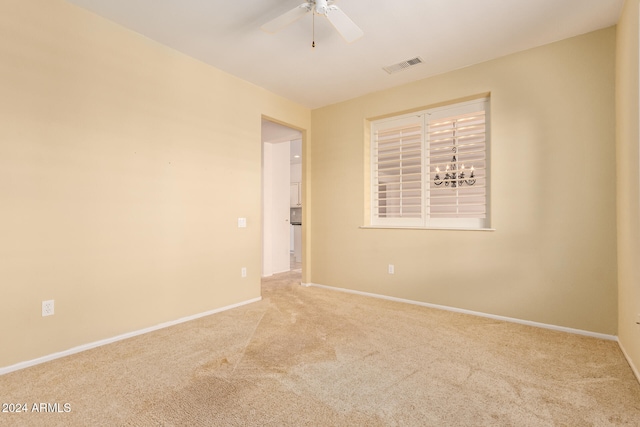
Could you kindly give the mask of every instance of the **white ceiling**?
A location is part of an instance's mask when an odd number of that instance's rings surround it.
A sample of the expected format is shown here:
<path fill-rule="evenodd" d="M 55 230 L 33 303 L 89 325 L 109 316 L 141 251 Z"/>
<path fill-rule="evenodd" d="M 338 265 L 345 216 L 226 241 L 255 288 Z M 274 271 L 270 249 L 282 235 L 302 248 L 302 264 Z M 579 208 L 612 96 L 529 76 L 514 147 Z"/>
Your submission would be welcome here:
<path fill-rule="evenodd" d="M 294 140 L 302 138 L 302 133 L 299 131 L 262 118 L 261 126 L 262 132 L 262 142 L 276 143 Z"/>
<path fill-rule="evenodd" d="M 262 143 L 273 143 L 290 142 L 290 164 L 302 163 L 302 133 L 299 131 L 262 118 L 261 127 Z"/>
<path fill-rule="evenodd" d="M 311 13 L 274 35 L 260 30 L 260 26 L 304 1 L 296 0 L 68 0 L 161 43 L 310 108 L 316 108 L 474 64 L 519 51 L 617 24 L 624 0 L 339 0 L 335 3 L 364 31 L 364 37 L 348 45 L 323 16 L 315 19 L 315 48 L 311 49 L 312 35 L 312 18 Z M 382 68 L 420 55 L 424 63 L 390 76 Z"/>

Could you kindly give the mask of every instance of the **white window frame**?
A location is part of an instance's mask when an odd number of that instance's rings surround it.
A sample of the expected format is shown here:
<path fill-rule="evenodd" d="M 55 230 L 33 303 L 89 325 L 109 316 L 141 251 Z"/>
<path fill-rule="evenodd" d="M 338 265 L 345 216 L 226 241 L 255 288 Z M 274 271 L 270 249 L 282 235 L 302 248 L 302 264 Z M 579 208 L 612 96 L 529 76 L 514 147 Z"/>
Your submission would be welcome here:
<path fill-rule="evenodd" d="M 370 125 L 370 227 L 393 228 L 462 229 L 479 230 L 490 229 L 490 106 L 489 97 L 462 102 L 372 121 Z M 485 129 L 484 170 L 481 174 L 481 178 L 484 183 L 484 218 L 462 218 L 458 217 L 438 218 L 432 217 L 430 213 L 431 205 L 431 184 L 434 174 L 434 167 L 429 164 L 427 140 L 429 120 L 451 117 L 474 112 L 485 110 Z M 403 124 L 419 122 L 421 127 L 421 139 L 422 207 L 420 217 L 379 217 L 376 211 L 379 207 L 377 203 L 378 179 L 376 137 L 377 131 L 392 128 Z"/>

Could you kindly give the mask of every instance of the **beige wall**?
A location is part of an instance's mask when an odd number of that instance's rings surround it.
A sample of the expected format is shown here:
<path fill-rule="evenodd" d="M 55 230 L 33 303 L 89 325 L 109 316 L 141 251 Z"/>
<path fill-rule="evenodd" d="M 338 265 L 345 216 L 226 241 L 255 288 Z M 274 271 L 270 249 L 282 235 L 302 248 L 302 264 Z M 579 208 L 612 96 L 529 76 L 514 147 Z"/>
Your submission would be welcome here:
<path fill-rule="evenodd" d="M 618 266 L 619 300 L 618 331 L 620 343 L 636 368 L 640 370 L 640 326 L 636 325 L 640 311 L 640 244 L 640 212 L 639 208 L 640 176 L 638 172 L 639 162 L 639 68 L 639 0 L 627 0 L 617 28 L 617 108 L 617 112 L 618 228 Z"/>
<path fill-rule="evenodd" d="M 616 29 L 609 28 L 324 108 L 312 111 L 311 173 L 312 208 L 311 283 L 363 291 L 606 334 L 617 334 L 617 313 L 615 113 L 614 76 Z M 491 203 L 493 232 L 473 231 L 360 229 L 365 220 L 365 129 L 366 119 L 491 92 L 492 125 L 491 160 Z M 387 264 L 395 264 L 395 275 L 387 275 Z"/>
<path fill-rule="evenodd" d="M 6 366 L 172 320 L 260 297 L 261 245 L 260 221 L 261 209 L 261 115 L 266 115 L 304 130 L 310 128 L 309 110 L 176 52 L 60 0 L 5 0 L 0 3 L 0 278 L 0 332 L 3 344 L 0 353 L 0 367 Z M 55 299 L 55 316 L 41 318 L 41 300 Z M 248 229 L 237 229 L 237 216 L 248 218 Z M 240 279 L 240 268 L 248 267 L 248 278 Z"/>

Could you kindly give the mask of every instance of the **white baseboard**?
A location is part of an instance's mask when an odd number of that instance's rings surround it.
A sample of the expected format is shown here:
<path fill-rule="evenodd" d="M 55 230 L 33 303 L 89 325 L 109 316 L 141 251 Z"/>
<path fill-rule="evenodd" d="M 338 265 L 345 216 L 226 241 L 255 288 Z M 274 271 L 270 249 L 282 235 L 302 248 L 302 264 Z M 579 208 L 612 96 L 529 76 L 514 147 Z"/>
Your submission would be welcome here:
<path fill-rule="evenodd" d="M 422 302 L 366 292 L 311 283 L 303 283 L 302 286 L 309 287 L 315 287 L 349 293 L 398 302 L 422 306 L 442 310 L 477 316 L 487 318 L 530 326 L 564 332 L 592 337 L 601 339 L 617 341 L 617 336 L 576 329 L 553 325 L 513 318 L 490 314 L 452 307 Z"/>
<path fill-rule="evenodd" d="M 635 376 L 639 383 L 640 383 L 640 372 L 633 362 L 633 361 L 629 355 L 620 341 L 618 339 L 618 343 L 621 350 L 625 357 Z"/>
<path fill-rule="evenodd" d="M 0 375 L 2 375 L 36 365 L 91 349 L 151 332 L 214 314 L 259 301 L 263 298 L 259 297 L 205 312 L 181 318 L 176 320 L 163 323 L 150 327 L 109 338 L 82 345 L 60 352 L 55 353 L 27 361 L 0 368 Z"/>

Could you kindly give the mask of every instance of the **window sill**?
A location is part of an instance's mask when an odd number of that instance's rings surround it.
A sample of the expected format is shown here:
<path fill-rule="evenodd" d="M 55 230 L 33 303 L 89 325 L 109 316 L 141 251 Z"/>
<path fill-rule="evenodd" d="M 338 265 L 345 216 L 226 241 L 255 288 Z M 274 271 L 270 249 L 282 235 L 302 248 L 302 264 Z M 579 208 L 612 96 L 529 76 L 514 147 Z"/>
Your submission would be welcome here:
<path fill-rule="evenodd" d="M 408 226 L 381 226 L 383 225 L 375 226 L 366 226 L 362 225 L 364 226 L 359 226 L 360 229 L 389 229 L 412 230 L 442 230 L 465 231 L 496 231 L 496 228 L 466 228 L 444 227 L 430 227 Z"/>

